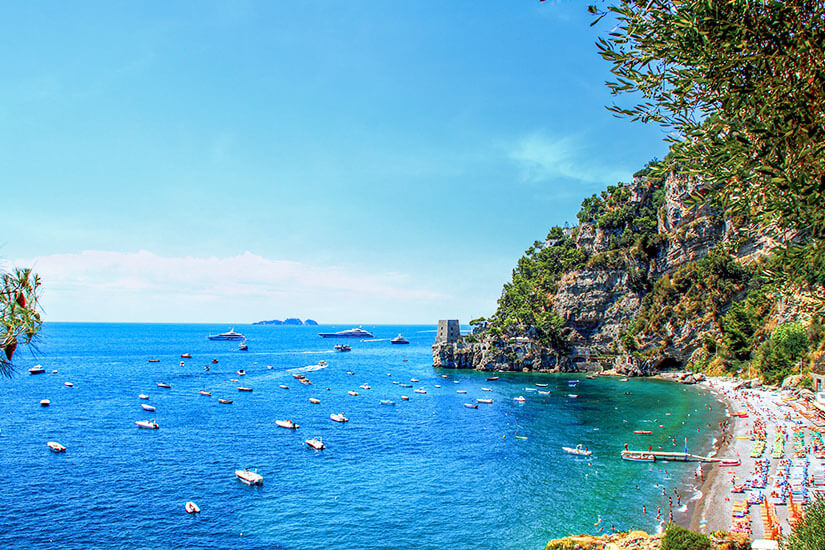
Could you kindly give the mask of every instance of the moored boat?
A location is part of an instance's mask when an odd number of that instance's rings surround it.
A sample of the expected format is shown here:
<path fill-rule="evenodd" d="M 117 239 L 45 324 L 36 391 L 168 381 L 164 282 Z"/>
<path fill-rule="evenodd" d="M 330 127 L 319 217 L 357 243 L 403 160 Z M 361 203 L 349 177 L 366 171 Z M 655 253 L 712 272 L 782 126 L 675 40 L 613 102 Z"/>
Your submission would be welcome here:
<path fill-rule="evenodd" d="M 283 389 L 289 389 L 289 387 L 288 386 L 283 384 L 279 384 L 279 387 Z"/>
<path fill-rule="evenodd" d="M 391 340 L 391 344 L 399 345 L 408 344 L 410 342 L 406 339 L 400 334 L 398 336 L 392 339 Z"/>
<path fill-rule="evenodd" d="M 159 425 L 153 420 L 145 420 L 135 421 L 135 423 L 139 428 L 148 429 L 159 429 Z"/>
<path fill-rule="evenodd" d="M 198 392 L 200 393 L 200 395 L 206 396 L 210 396 L 212 395 L 211 392 L 205 391 L 206 390 L 202 390 Z"/>
<path fill-rule="evenodd" d="M 40 400 L 40 405 L 44 407 L 48 407 L 50 404 L 50 400 L 46 399 Z"/>
<path fill-rule="evenodd" d="M 158 386 L 156 387 L 165 388 L 171 388 L 171 385 L 167 383 L 162 382 L 155 384 Z"/>
<path fill-rule="evenodd" d="M 427 391 L 420 388 L 414 390 L 415 393 L 426 394 L 427 392 Z"/>
<path fill-rule="evenodd" d="M 49 441 L 47 444 L 51 451 L 57 453 L 61 453 L 66 451 L 66 447 L 63 445 L 57 442 Z"/>
<path fill-rule="evenodd" d="M 574 448 L 566 447 L 562 447 L 563 450 L 568 453 L 577 455 L 588 456 L 593 452 L 585 448 L 580 443 Z"/>
<path fill-rule="evenodd" d="M 184 353 L 179 356 L 182 358 L 187 359 L 192 358 L 192 355 L 189 353 Z"/>
<path fill-rule="evenodd" d="M 238 374 L 240 376 L 244 376 L 246 374 L 245 370 L 241 369 L 240 369 L 235 373 Z"/>
<path fill-rule="evenodd" d="M 621 454 L 622 459 L 630 461 L 653 462 L 656 460 L 655 455 L 649 452 L 642 451 L 638 451 L 624 450 Z"/>
<path fill-rule="evenodd" d="M 395 402 L 390 400 L 381 400 L 378 402 L 382 405 L 395 405 Z"/>
<path fill-rule="evenodd" d="M 275 421 L 276 425 L 282 428 L 288 429 L 292 429 L 293 430 L 299 428 L 299 425 L 298 425 L 291 420 L 287 419 L 288 420 L 277 420 Z"/>
<path fill-rule="evenodd" d="M 28 372 L 32 375 L 40 374 L 44 374 L 46 372 L 45 368 L 38 364 L 28 369 Z"/>
<path fill-rule="evenodd" d="M 242 340 L 246 338 L 240 333 L 234 332 L 234 328 L 231 328 L 228 332 L 222 333 L 215 335 L 209 335 L 208 338 L 210 340 Z"/>
<path fill-rule="evenodd" d="M 158 359 L 149 359 L 148 362 L 151 363 L 157 363 L 161 361 Z"/>
<path fill-rule="evenodd" d="M 234 401 L 230 400 L 218 398 L 218 402 L 221 404 L 232 404 L 233 402 Z"/>
<path fill-rule="evenodd" d="M 465 403 L 464 406 L 468 408 L 478 409 L 478 405 L 477 404 L 469 403 Z"/>
<path fill-rule="evenodd" d="M 494 403 L 492 399 L 485 399 L 479 398 L 475 400 L 479 403 L 490 404 Z"/>
<path fill-rule="evenodd" d="M 330 419 L 336 422 L 343 423 L 348 422 L 348 418 L 347 418 L 341 413 L 336 414 L 334 413 L 330 415 Z"/>
<path fill-rule="evenodd" d="M 69 387 L 73 387 L 73 383 L 71 382 L 64 382 L 64 386 Z"/>
<path fill-rule="evenodd" d="M 319 399 L 310 397 L 312 398 L 309 398 L 309 402 L 313 404 L 320 404 L 321 401 Z"/>
<path fill-rule="evenodd" d="M 146 411 L 153 412 L 157 409 L 153 406 L 146 404 L 141 404 L 141 408 Z"/>
<path fill-rule="evenodd" d="M 189 501 L 185 503 L 185 509 L 187 513 L 191 514 L 200 513 L 200 509 L 197 505 L 197 504 L 192 501 Z"/>
<path fill-rule="evenodd" d="M 245 392 L 252 392 L 253 390 L 253 388 L 247 387 L 237 387 L 238 391 Z"/>
<path fill-rule="evenodd" d="M 739 459 L 724 459 L 720 461 L 720 466 L 723 467 L 736 467 L 741 465 L 741 460 Z"/>
<path fill-rule="evenodd" d="M 520 402 L 525 402 L 526 400 L 523 396 L 519 396 L 512 399 L 515 401 Z"/>
<path fill-rule="evenodd" d="M 323 338 L 374 338 L 373 334 L 365 330 L 360 327 L 355 328 L 333 333 L 318 333 Z"/>
<path fill-rule="evenodd" d="M 312 448 L 316 450 L 322 450 L 326 448 L 322 441 L 320 437 L 306 440 L 305 444 Z"/>
<path fill-rule="evenodd" d="M 495 377 L 489 377 L 485 379 L 488 381 L 494 381 L 499 380 L 499 377 L 497 376 L 493 376 Z"/>
<path fill-rule="evenodd" d="M 352 391 L 351 390 L 347 392 L 347 393 L 352 396 L 357 396 L 358 394 L 358 392 Z"/>
<path fill-rule="evenodd" d="M 653 432 L 649 430 L 634 430 L 633 433 L 636 434 L 650 434 Z"/>
<path fill-rule="evenodd" d="M 236 470 L 235 474 L 238 479 L 244 483 L 251 486 L 262 485 L 263 481 L 263 477 L 257 473 L 257 468 L 253 467 L 248 467 L 241 470 Z"/>
<path fill-rule="evenodd" d="M 248 351 L 248 345 L 245 340 L 241 342 L 240 342 L 238 346 L 239 351 Z"/>
<path fill-rule="evenodd" d="M 409 397 L 404 395 L 402 395 L 401 398 L 401 400 L 409 401 Z"/>
<path fill-rule="evenodd" d="M 144 394 L 139 394 L 139 399 L 144 400 L 148 400 L 149 398 L 149 396 Z"/>
<path fill-rule="evenodd" d="M 465 390 L 456 390 L 456 393 L 461 394 L 465 394 L 468 392 Z"/>

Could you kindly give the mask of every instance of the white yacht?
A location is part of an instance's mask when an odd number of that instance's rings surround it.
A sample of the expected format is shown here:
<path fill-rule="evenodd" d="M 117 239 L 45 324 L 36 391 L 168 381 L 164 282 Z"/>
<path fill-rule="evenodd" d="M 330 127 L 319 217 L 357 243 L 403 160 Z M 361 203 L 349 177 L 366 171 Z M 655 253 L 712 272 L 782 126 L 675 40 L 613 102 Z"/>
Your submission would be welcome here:
<path fill-rule="evenodd" d="M 244 340 L 245 336 L 240 333 L 235 332 L 233 327 L 227 332 L 215 335 L 209 335 L 208 338 L 210 340 Z"/>
<path fill-rule="evenodd" d="M 323 338 L 372 338 L 375 336 L 373 334 L 365 330 L 360 327 L 355 328 L 333 333 L 318 333 Z"/>

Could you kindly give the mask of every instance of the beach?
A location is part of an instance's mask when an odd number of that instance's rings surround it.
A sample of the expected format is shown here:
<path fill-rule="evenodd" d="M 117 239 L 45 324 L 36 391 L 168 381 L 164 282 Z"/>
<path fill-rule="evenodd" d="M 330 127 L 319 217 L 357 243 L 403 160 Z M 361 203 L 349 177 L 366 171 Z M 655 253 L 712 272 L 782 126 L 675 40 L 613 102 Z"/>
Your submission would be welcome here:
<path fill-rule="evenodd" d="M 701 495 L 691 516 L 690 526 L 693 530 L 709 533 L 719 530 L 744 530 L 754 539 L 772 538 L 771 528 L 765 517 L 769 513 L 783 535 L 789 533 L 791 528 L 791 517 L 796 511 L 791 498 L 783 504 L 763 505 L 756 502 L 761 494 L 769 496 L 771 487 L 782 473 L 782 464 L 800 467 L 807 462 L 807 490 L 809 495 L 822 486 L 811 484 L 811 480 L 822 480 L 823 460 L 816 457 L 811 447 L 810 421 L 798 413 L 801 405 L 790 393 L 760 388 L 745 388 L 739 379 L 714 378 L 702 383 L 728 407 L 730 425 L 720 434 L 716 456 L 722 459 L 741 460 L 740 466 L 724 467 L 711 463 L 703 467 L 704 481 L 701 486 Z M 743 493 L 732 493 L 734 483 L 747 485 L 746 478 L 751 478 L 758 461 L 765 461 L 765 457 L 771 457 L 764 490 L 749 488 Z M 758 459 L 750 454 L 755 443 L 751 437 L 756 422 L 764 422 L 766 447 Z M 795 430 L 804 432 L 804 444 L 793 446 L 791 436 Z M 737 500 L 739 517 L 735 526 L 732 517 Z M 779 439 L 783 442 L 779 451 L 773 447 Z M 738 417 L 738 411 L 746 412 L 747 417 Z M 749 500 L 753 502 L 749 505 L 743 505 Z"/>

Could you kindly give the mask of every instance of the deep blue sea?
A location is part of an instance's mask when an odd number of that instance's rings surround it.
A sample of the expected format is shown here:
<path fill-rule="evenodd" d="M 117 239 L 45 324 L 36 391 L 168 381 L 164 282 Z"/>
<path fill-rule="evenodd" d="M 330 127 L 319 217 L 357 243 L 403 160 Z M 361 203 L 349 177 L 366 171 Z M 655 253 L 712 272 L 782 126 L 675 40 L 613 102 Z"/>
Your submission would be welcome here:
<path fill-rule="evenodd" d="M 704 391 L 663 381 L 563 375 L 501 374 L 499 381 L 487 381 L 484 372 L 433 370 L 431 355 L 436 326 L 367 326 L 375 341 L 349 341 L 351 353 L 333 353 L 334 341 L 316 334 L 350 327 L 234 326 L 248 337 L 249 351 L 239 351 L 237 342 L 208 341 L 207 334 L 229 330 L 227 325 L 185 324 L 91 324 L 53 323 L 45 325 L 37 356 L 21 351 L 14 377 L 0 379 L 0 546 L 12 548 L 337 548 L 449 548 L 540 549 L 553 537 L 611 527 L 657 529 L 656 506 L 667 512 L 667 498 L 678 486 L 684 503 L 691 497 L 683 481 L 692 480 L 693 464 L 663 463 L 652 466 L 620 460 L 622 446 L 683 450 L 685 437 L 692 452 L 705 453 L 711 446 L 709 424 L 717 425 L 723 408 Z M 262 487 L 249 487 L 236 480 L 234 470 L 254 464 L 265 479 Z M 292 375 L 322 359 L 329 367 L 306 373 L 313 385 L 301 385 Z M 573 457 L 560 448 L 580 443 L 595 451 L 591 457 Z M 315 435 L 324 439 L 325 451 L 310 450 L 303 441 Z M 276 427 L 275 420 L 290 418 L 301 426 L 295 432 Z M 159 430 L 139 430 L 134 421 L 153 417 Z M 69 448 L 63 455 L 50 452 L 45 442 L 58 441 Z M 183 505 L 191 499 L 201 507 L 201 515 L 187 515 Z M 48 373 L 32 377 L 25 369 L 39 362 Z M 406 346 L 391 345 L 389 339 L 401 333 L 412 342 Z M 328 415 L 342 412 L 350 423 L 333 423 Z M 473 409 L 463 406 L 477 398 L 494 399 Z M 155 413 L 143 412 L 140 403 L 155 405 Z M 637 429 L 652 429 L 653 435 L 633 435 Z M 234 400 L 230 406 L 217 403 L 218 396 Z M 238 392 L 239 385 L 253 387 L 253 393 Z M 169 382 L 171 389 L 158 388 L 156 382 Z"/>

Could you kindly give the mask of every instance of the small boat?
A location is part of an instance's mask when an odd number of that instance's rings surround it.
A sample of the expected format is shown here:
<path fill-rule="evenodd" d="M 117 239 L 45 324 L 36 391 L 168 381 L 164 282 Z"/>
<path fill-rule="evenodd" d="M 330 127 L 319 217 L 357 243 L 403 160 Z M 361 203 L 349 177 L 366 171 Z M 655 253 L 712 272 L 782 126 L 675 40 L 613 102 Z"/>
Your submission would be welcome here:
<path fill-rule="evenodd" d="M 352 347 L 346 344 L 336 344 L 333 349 L 337 352 L 347 352 L 351 351 Z"/>
<path fill-rule="evenodd" d="M 141 404 L 141 408 L 146 411 L 153 412 L 157 409 L 153 406 L 145 404 Z"/>
<path fill-rule="evenodd" d="M 346 371 L 348 372 L 345 374 L 350 375 L 354 375 L 354 372 L 350 371 Z"/>
<path fill-rule="evenodd" d="M 310 397 L 312 398 L 309 398 L 310 403 L 316 404 L 320 404 L 321 401 L 319 399 Z"/>
<path fill-rule="evenodd" d="M 185 509 L 187 513 L 191 514 L 200 513 L 200 509 L 193 501 L 189 501 L 185 503 Z"/>
<path fill-rule="evenodd" d="M 549 391 L 543 391 L 539 390 L 538 393 L 538 394 L 543 395 L 549 395 L 552 393 Z"/>
<path fill-rule="evenodd" d="M 147 420 L 135 421 L 135 423 L 139 428 L 148 429 L 159 429 L 159 425 L 153 420 Z"/>
<path fill-rule="evenodd" d="M 483 391 L 492 391 L 492 389 L 491 388 L 483 387 L 480 389 Z"/>
<path fill-rule="evenodd" d="M 238 391 L 245 392 L 252 392 L 253 390 L 252 388 L 246 387 L 237 387 Z"/>
<path fill-rule="evenodd" d="M 656 459 L 654 454 L 648 452 L 642 451 L 637 451 L 623 450 L 621 454 L 622 459 L 630 461 L 651 462 L 655 462 Z"/>
<path fill-rule="evenodd" d="M 73 387 L 73 383 L 71 382 L 64 382 L 64 386 L 69 387 Z"/>
<path fill-rule="evenodd" d="M 585 448 L 579 443 L 575 448 L 566 447 L 562 447 L 563 450 L 568 453 L 577 455 L 588 456 L 593 452 Z"/>
<path fill-rule="evenodd" d="M 497 376 L 493 377 L 489 377 L 485 379 L 488 381 L 494 381 L 499 380 L 499 377 Z"/>
<path fill-rule="evenodd" d="M 347 393 L 352 396 L 357 396 L 358 394 L 358 392 L 352 391 L 351 390 L 347 392 Z"/>
<path fill-rule="evenodd" d="M 49 441 L 47 444 L 51 451 L 57 453 L 61 453 L 66 451 L 66 447 L 63 445 L 57 442 Z"/>
<path fill-rule="evenodd" d="M 574 379 L 572 380 L 568 380 L 568 385 L 575 385 L 579 383 L 581 381 L 578 379 Z"/>
<path fill-rule="evenodd" d="M 519 402 L 525 402 L 526 400 L 523 396 L 519 396 L 515 398 L 512 400 Z"/>
<path fill-rule="evenodd" d="M 402 399 L 400 400 L 409 401 L 409 397 L 404 395 L 403 395 L 399 397 Z"/>
<path fill-rule="evenodd" d="M 241 369 L 236 372 L 239 376 L 244 376 L 246 374 L 245 370 Z"/>
<path fill-rule="evenodd" d="M 187 359 L 192 358 L 192 355 L 188 353 L 181 354 L 180 358 Z"/>
<path fill-rule="evenodd" d="M 733 467 L 740 466 L 741 464 L 741 460 L 739 459 L 728 459 L 720 461 L 720 465 L 722 467 Z"/>
<path fill-rule="evenodd" d="M 517 439 L 526 440 L 529 438 L 526 436 L 515 435 L 514 437 Z"/>
<path fill-rule="evenodd" d="M 161 361 L 158 359 L 149 359 L 148 362 L 151 363 L 157 363 Z"/>
<path fill-rule="evenodd" d="M 321 450 L 325 449 L 325 446 L 322 441 L 321 438 L 312 438 L 314 439 L 309 439 L 305 441 L 306 445 L 316 450 Z"/>
<path fill-rule="evenodd" d="M 543 387 L 541 388 L 548 387 L 548 384 L 536 383 L 535 385 L 538 387 Z"/>
<path fill-rule="evenodd" d="M 437 388 L 441 388 L 441 385 L 437 384 L 434 386 Z"/>
<path fill-rule="evenodd" d="M 157 387 L 164 388 L 171 388 L 171 386 L 170 384 L 161 382 L 162 383 L 156 383 Z"/>
<path fill-rule="evenodd" d="M 399 386 L 406 388 L 412 388 L 412 386 L 411 384 L 399 383 Z"/>
<path fill-rule="evenodd" d="M 44 399 L 39 402 L 41 406 L 46 407 L 50 405 L 50 400 L 46 399 Z"/>
<path fill-rule="evenodd" d="M 391 344 L 401 345 L 402 344 L 409 344 L 409 341 L 404 338 L 400 333 L 398 336 L 392 339 L 391 340 Z"/>
<path fill-rule="evenodd" d="M 634 430 L 633 433 L 636 434 L 650 434 L 653 432 L 649 430 Z"/>
<path fill-rule="evenodd" d="M 235 332 L 233 328 L 231 328 L 230 331 L 223 333 L 215 335 L 208 335 L 208 340 L 242 340 L 246 338 L 240 333 Z"/>
<path fill-rule="evenodd" d="M 149 396 L 144 394 L 139 394 L 139 399 L 144 400 L 148 400 L 149 398 Z"/>
<path fill-rule="evenodd" d="M 233 378 L 229 380 L 232 382 L 237 382 L 240 380 L 236 378 Z"/>
<path fill-rule="evenodd" d="M 242 470 L 236 470 L 235 474 L 238 479 L 244 483 L 251 486 L 262 485 L 263 481 L 263 477 L 257 473 L 257 468 L 252 467 L 248 467 Z"/>
<path fill-rule="evenodd" d="M 578 396 L 578 394 L 568 394 L 568 397 L 573 398 L 577 398 Z"/>
<path fill-rule="evenodd" d="M 415 383 L 420 382 L 420 380 L 416 378 L 413 378 L 409 381 Z"/>
<path fill-rule="evenodd" d="M 40 365 L 36 365 L 28 369 L 28 372 L 32 375 L 40 374 L 44 374 L 46 372 L 44 368 Z"/>
<path fill-rule="evenodd" d="M 180 367 L 183 367 L 184 365 L 184 361 L 181 361 L 179 364 Z"/>
<path fill-rule="evenodd" d="M 206 391 L 202 390 L 199 393 L 204 396 L 210 396 L 212 395 L 211 392 Z"/>
<path fill-rule="evenodd" d="M 279 387 L 283 389 L 289 389 L 289 387 L 288 386 L 283 384 L 279 384 Z"/>
<path fill-rule="evenodd" d="M 465 390 L 456 390 L 456 393 L 461 394 L 465 394 L 468 392 Z"/>
<path fill-rule="evenodd" d="M 623 378 L 619 381 L 623 382 L 627 382 L 629 381 L 628 378 Z"/>
<path fill-rule="evenodd" d="M 395 402 L 390 400 L 380 400 L 379 404 L 380 403 L 382 405 L 395 405 Z"/>
<path fill-rule="evenodd" d="M 272 370 L 273 368 L 271 365 L 267 365 L 267 368 L 268 370 Z"/>
<path fill-rule="evenodd" d="M 427 392 L 428 391 L 419 388 L 414 390 L 415 393 L 426 394 Z"/>
<path fill-rule="evenodd" d="M 240 351 L 248 351 L 248 346 L 245 341 L 240 343 L 239 344 L 238 348 L 239 350 Z"/>
<path fill-rule="evenodd" d="M 441 378 L 445 379 L 449 377 L 447 375 L 443 375 L 442 373 Z"/>
<path fill-rule="evenodd" d="M 219 362 L 217 358 L 213 358 L 211 361 L 212 364 L 217 364 Z"/>
<path fill-rule="evenodd" d="M 299 428 L 299 425 L 298 425 L 291 420 L 276 420 L 275 422 L 277 426 L 287 429 L 291 429 L 293 430 Z"/>
<path fill-rule="evenodd" d="M 57 374 L 58 372 L 57 370 L 53 370 L 51 371 L 53 374 Z"/>
<path fill-rule="evenodd" d="M 218 398 L 218 402 L 221 404 L 232 404 L 233 402 L 234 401 L 230 400 Z"/>
<path fill-rule="evenodd" d="M 464 406 L 468 408 L 478 409 L 478 405 L 477 404 L 469 403 L 465 403 Z"/>
<path fill-rule="evenodd" d="M 293 378 L 300 380 L 300 379 L 304 379 L 306 377 L 302 374 L 293 374 Z"/>
<path fill-rule="evenodd" d="M 479 403 L 490 404 L 494 403 L 492 399 L 485 399 L 479 398 L 475 400 Z"/>
<path fill-rule="evenodd" d="M 303 378 L 299 380 L 300 382 L 301 383 L 305 385 L 312 385 L 312 383 L 309 379 L 305 378 Z"/>
<path fill-rule="evenodd" d="M 369 390 L 372 388 L 367 384 L 366 383 L 359 386 L 360 388 L 365 390 Z"/>
<path fill-rule="evenodd" d="M 348 420 L 343 414 L 339 413 L 337 414 L 332 414 L 330 415 L 330 419 L 336 422 L 343 423 L 348 422 Z"/>

